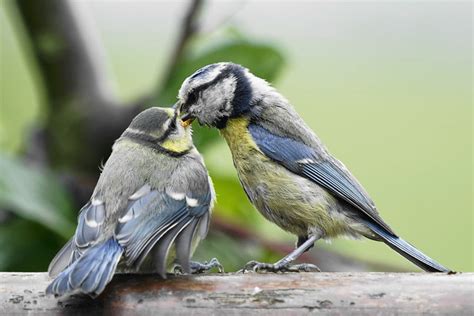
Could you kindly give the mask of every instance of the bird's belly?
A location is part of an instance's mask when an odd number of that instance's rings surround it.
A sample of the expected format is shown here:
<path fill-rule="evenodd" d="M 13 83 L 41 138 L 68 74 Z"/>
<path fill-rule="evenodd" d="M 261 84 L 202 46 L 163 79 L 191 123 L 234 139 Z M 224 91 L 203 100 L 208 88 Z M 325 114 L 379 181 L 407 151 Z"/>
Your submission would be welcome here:
<path fill-rule="evenodd" d="M 342 213 L 335 198 L 322 188 L 310 181 L 293 173 L 259 153 L 254 153 L 243 159 L 238 159 L 234 161 L 240 180 L 249 198 L 262 215 L 285 230 L 299 236 L 304 236 L 316 232 L 324 237 L 334 237 L 341 234 L 347 234 L 351 220 Z"/>

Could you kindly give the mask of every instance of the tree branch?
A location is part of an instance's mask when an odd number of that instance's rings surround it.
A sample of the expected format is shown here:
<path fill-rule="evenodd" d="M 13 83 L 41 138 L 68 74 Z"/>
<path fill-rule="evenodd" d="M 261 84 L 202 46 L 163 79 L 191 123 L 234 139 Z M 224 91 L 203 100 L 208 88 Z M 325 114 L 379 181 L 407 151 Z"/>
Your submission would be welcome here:
<path fill-rule="evenodd" d="M 0 314 L 45 314 L 49 315 L 70 314 L 110 314 L 114 315 L 131 314 L 145 314 L 188 315 L 307 315 L 317 313 L 336 315 L 346 314 L 369 315 L 425 314 L 436 315 L 471 315 L 474 309 L 473 290 L 473 273 L 467 273 L 451 275 L 438 273 L 310 273 L 260 274 L 255 273 L 193 276 L 171 276 L 165 281 L 154 275 L 116 275 L 103 294 L 94 300 L 84 297 L 54 298 L 43 293 L 49 281 L 46 273 L 0 273 Z"/>
<path fill-rule="evenodd" d="M 100 104 L 108 104 L 117 103 L 117 99 L 111 87 L 110 80 L 107 76 L 105 64 L 102 58 L 103 54 L 102 49 L 94 33 L 90 30 L 90 26 L 85 20 L 85 16 L 78 5 L 70 1 L 56 0 L 37 1 L 17 0 L 16 4 L 26 31 L 31 43 L 34 56 L 38 64 L 41 76 L 44 82 L 50 105 L 54 111 L 66 105 L 69 98 L 78 98 L 84 100 L 100 101 Z M 84 108 L 93 107 L 87 102 L 82 102 Z"/>
<path fill-rule="evenodd" d="M 15 0 L 18 15 L 24 26 L 32 54 L 38 66 L 40 82 L 46 93 L 47 114 L 44 131 L 39 131 L 33 137 L 37 143 L 45 144 L 49 163 L 55 166 L 85 174 L 98 175 L 98 163 L 109 155 L 112 143 L 127 126 L 134 115 L 139 112 L 139 107 L 131 107 L 121 106 L 111 86 L 111 81 L 106 70 L 101 46 L 81 9 L 80 4 L 69 0 L 47 0 L 41 1 Z M 42 153 L 37 147 L 34 152 Z"/>
<path fill-rule="evenodd" d="M 166 70 L 161 81 L 158 87 L 165 87 L 169 81 L 173 79 L 172 76 L 178 66 L 187 52 L 187 46 L 191 38 L 197 33 L 198 29 L 198 15 L 202 6 L 204 2 L 203 0 L 191 0 L 190 4 L 182 22 L 181 26 L 181 30 L 177 41 Z M 161 94 L 161 88 L 159 88 L 157 94 L 155 99 L 158 99 Z"/>

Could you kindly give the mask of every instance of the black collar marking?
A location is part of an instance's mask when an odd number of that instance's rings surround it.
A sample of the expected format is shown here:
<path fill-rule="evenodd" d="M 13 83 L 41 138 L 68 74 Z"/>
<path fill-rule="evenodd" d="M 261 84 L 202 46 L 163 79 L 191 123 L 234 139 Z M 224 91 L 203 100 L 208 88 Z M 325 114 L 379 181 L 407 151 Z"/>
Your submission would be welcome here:
<path fill-rule="evenodd" d="M 233 98 L 231 102 L 232 104 L 232 112 L 230 117 L 237 117 L 249 112 L 251 108 L 252 104 L 251 103 L 253 95 L 252 88 L 248 79 L 245 74 L 244 70 L 239 67 L 235 67 L 232 73 L 236 79 L 236 86 Z"/>
<path fill-rule="evenodd" d="M 231 102 L 232 106 L 232 111 L 230 116 L 226 116 L 219 119 L 214 125 L 219 129 L 225 128 L 229 118 L 239 117 L 251 111 L 252 105 L 252 100 L 253 94 L 251 86 L 249 81 L 245 74 L 244 70 L 241 67 L 232 65 L 230 68 L 229 72 L 235 76 L 236 80 L 236 86 L 233 98 Z"/>

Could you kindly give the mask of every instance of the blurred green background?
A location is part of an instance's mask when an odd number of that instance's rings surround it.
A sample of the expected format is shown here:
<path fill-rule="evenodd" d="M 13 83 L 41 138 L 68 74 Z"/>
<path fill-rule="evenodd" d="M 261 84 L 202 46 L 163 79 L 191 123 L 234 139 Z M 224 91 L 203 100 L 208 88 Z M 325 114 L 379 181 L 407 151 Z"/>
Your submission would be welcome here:
<path fill-rule="evenodd" d="M 472 123 L 472 2 L 396 2 L 218 1 L 207 1 L 199 14 L 200 32 L 190 40 L 188 56 L 183 59 L 171 80 L 157 88 L 157 82 L 167 68 L 188 2 L 182 1 L 130 2 L 91 1 L 80 3 L 90 29 L 97 36 L 102 47 L 112 88 L 123 102 L 127 103 L 155 90 L 163 92 L 143 107 L 170 105 L 183 78 L 201 65 L 215 60 L 240 62 L 273 83 L 290 101 L 336 157 L 343 161 L 370 193 L 385 220 L 402 236 L 432 257 L 454 270 L 474 271 Z M 50 114 L 41 76 L 13 2 L 2 1 L 0 10 L 1 48 L 0 86 L 0 270 L 19 271 L 44 271 L 53 255 L 73 232 L 77 207 L 61 184 L 60 174 L 74 167 L 70 165 L 37 168 L 23 159 L 32 128 L 44 125 Z M 244 228 L 254 236 L 244 243 L 222 231 L 213 231 L 197 253 L 197 258 L 219 257 L 229 271 L 252 259 L 274 260 L 283 254 L 258 242 L 262 240 L 292 247 L 295 239 L 261 217 L 248 202 L 239 185 L 226 143 L 212 133 L 198 131 L 196 136 L 215 184 L 218 197 L 215 217 L 237 229 Z M 386 246 L 369 241 L 335 240 L 330 244 L 320 243 L 316 246 L 360 260 L 405 270 L 418 270 Z"/>

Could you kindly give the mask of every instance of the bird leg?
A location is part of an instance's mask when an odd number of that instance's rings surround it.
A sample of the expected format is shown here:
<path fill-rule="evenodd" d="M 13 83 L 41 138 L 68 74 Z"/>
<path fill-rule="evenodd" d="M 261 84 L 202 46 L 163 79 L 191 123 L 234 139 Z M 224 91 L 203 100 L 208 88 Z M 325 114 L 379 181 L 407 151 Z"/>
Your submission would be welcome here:
<path fill-rule="evenodd" d="M 308 236 L 298 236 L 298 239 L 296 243 L 296 248 L 299 248 L 302 244 L 308 240 Z M 305 250 L 305 252 L 309 251 L 310 249 L 314 247 L 314 242 L 312 245 Z"/>
<path fill-rule="evenodd" d="M 318 237 L 314 236 L 310 236 L 305 242 L 300 245 L 293 251 L 289 254 L 277 262 L 273 264 L 266 263 L 262 263 L 255 261 L 251 261 L 247 263 L 241 271 L 243 272 L 248 271 L 261 272 L 259 271 L 276 272 L 320 272 L 319 268 L 313 264 L 304 264 L 290 265 L 290 263 L 297 259 L 303 253 L 313 246 Z"/>
<path fill-rule="evenodd" d="M 193 274 L 198 274 L 207 272 L 214 268 L 218 269 L 219 273 L 224 273 L 224 268 L 216 258 L 212 258 L 209 262 L 206 261 L 202 263 L 194 261 L 190 261 L 190 273 Z M 177 274 L 184 274 L 182 267 L 178 264 L 176 264 L 174 268 L 174 273 Z"/>

